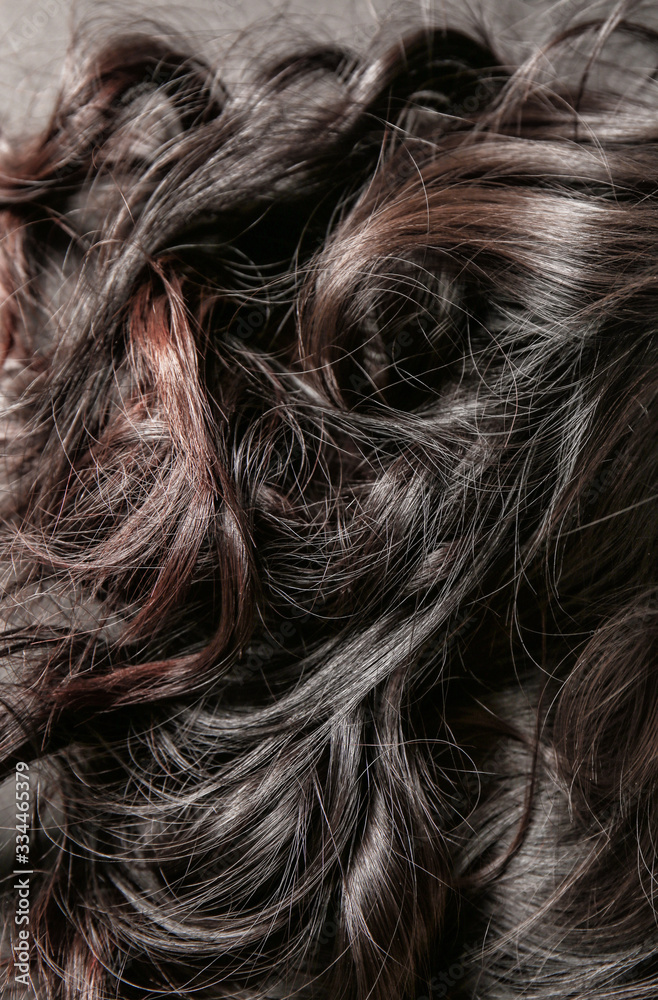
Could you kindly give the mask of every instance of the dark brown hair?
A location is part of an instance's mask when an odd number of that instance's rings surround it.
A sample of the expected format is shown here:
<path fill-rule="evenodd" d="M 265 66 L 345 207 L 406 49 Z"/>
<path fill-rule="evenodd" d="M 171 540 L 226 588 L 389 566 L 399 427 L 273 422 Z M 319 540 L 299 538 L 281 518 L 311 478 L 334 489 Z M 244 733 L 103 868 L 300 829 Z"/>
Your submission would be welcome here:
<path fill-rule="evenodd" d="M 658 223 L 658 39 L 641 4 L 624 1 L 602 15 L 576 10 L 515 64 L 484 31 L 421 27 L 360 54 L 326 44 L 259 61 L 233 93 L 185 41 L 147 28 L 83 43 L 44 131 L 13 144 L 0 163 L 0 264 L 4 474 L 0 546 L 3 665 L 0 742 L 8 789 L 29 766 L 35 805 L 30 842 L 29 967 L 35 994 L 44 1000 L 168 997 L 432 1000 L 655 1000 L 658 990 L 655 890 L 658 717 L 656 550 Z M 7 873 L 3 897 L 6 931 L 3 996 L 21 998 L 15 876 Z"/>

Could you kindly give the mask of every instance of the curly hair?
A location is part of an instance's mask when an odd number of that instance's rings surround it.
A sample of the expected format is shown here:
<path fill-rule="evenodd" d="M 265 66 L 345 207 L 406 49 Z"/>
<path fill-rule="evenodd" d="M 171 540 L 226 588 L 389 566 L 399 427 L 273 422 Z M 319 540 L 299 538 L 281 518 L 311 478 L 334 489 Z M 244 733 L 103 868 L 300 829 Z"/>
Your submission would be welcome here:
<path fill-rule="evenodd" d="M 144 27 L 83 42 L 45 128 L 6 147 L 0 165 L 0 325 L 3 462 L 0 534 L 2 658 L 0 757 L 12 805 L 10 858 L 3 871 L 3 997 L 48 1000 L 199 998 L 231 1000 L 654 1000 L 658 993 L 656 904 L 658 737 L 657 591 L 658 205 L 658 35 L 646 6 L 626 0 L 604 12 L 577 10 L 513 61 L 484 30 L 418 24 L 386 44 L 375 38 L 359 55 L 338 45 L 305 45 L 256 62 L 233 90 L 184 38 Z"/>

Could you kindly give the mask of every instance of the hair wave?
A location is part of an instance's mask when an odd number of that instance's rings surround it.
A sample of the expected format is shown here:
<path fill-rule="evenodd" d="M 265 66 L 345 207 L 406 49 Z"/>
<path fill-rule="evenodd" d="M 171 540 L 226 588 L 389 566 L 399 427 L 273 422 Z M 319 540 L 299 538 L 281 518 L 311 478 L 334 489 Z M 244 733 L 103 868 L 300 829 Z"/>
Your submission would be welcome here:
<path fill-rule="evenodd" d="M 154 997 L 511 1000 L 654 1000 L 658 990 L 655 890 L 658 753 L 656 506 L 658 355 L 658 96 L 653 76 L 637 68 L 658 40 L 639 4 L 622 3 L 602 17 L 584 10 L 514 64 L 483 31 L 423 27 L 357 55 L 336 45 L 308 46 L 259 62 L 233 92 L 183 39 L 143 29 L 84 43 L 44 130 L 5 149 L 0 167 L 0 322 L 3 410 L 1 760 L 10 790 L 17 761 L 28 761 L 39 790 L 31 843 L 32 977 L 37 996 L 54 1000 Z M 14 935 L 14 876 L 7 875 L 3 898 L 7 935 Z M 22 996 L 9 951 L 5 954 L 3 996 Z"/>

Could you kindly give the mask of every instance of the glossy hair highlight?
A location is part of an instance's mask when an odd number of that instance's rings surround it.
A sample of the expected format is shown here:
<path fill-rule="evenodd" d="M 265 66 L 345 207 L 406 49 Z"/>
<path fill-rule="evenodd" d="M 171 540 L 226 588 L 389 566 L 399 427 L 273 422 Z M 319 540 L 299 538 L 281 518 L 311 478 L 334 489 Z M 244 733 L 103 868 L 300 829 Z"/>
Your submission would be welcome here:
<path fill-rule="evenodd" d="M 515 65 L 483 31 L 420 27 L 359 54 L 324 44 L 258 62 L 234 93 L 183 39 L 145 29 L 85 42 L 42 133 L 13 145 L 0 162 L 0 260 L 4 475 L 0 545 L 2 637 L 1 761 L 12 795 L 17 761 L 28 762 L 36 801 L 30 847 L 31 976 L 39 1000 L 176 997 L 242 1000 L 437 1000 L 655 1000 L 658 988 L 655 888 L 658 752 L 656 505 L 658 358 L 658 91 L 638 54 L 656 56 L 658 36 L 641 4 L 626 2 L 601 15 L 583 10 Z M 3 896 L 8 950 L 16 939 L 14 875 L 7 874 Z M 23 996 L 7 949 L 2 996 Z"/>

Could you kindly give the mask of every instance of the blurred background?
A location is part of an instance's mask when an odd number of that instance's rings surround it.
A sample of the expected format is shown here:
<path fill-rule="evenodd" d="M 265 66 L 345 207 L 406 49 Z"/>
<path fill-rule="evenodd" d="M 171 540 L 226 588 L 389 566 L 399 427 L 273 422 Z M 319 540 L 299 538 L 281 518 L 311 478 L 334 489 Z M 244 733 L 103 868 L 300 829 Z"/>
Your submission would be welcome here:
<path fill-rule="evenodd" d="M 186 31 L 207 55 L 217 58 L 226 52 L 231 60 L 250 58 L 258 48 L 266 51 L 276 40 L 308 38 L 343 41 L 357 48 L 383 29 L 394 32 L 396 26 L 454 19 L 453 11 L 466 20 L 475 12 L 476 18 L 491 24 L 498 40 L 503 34 L 507 45 L 515 45 L 526 36 L 537 33 L 538 21 L 551 21 L 584 4 L 578 0 L 415 0 L 189 0 L 187 4 L 154 0 L 103 2 L 96 0 L 29 0 L 19 5 L 13 0 L 0 0 L 0 122 L 11 134 L 17 126 L 31 128 L 47 114 L 74 24 L 90 21 L 97 33 L 107 24 L 129 23 L 144 18 L 156 19 Z"/>

